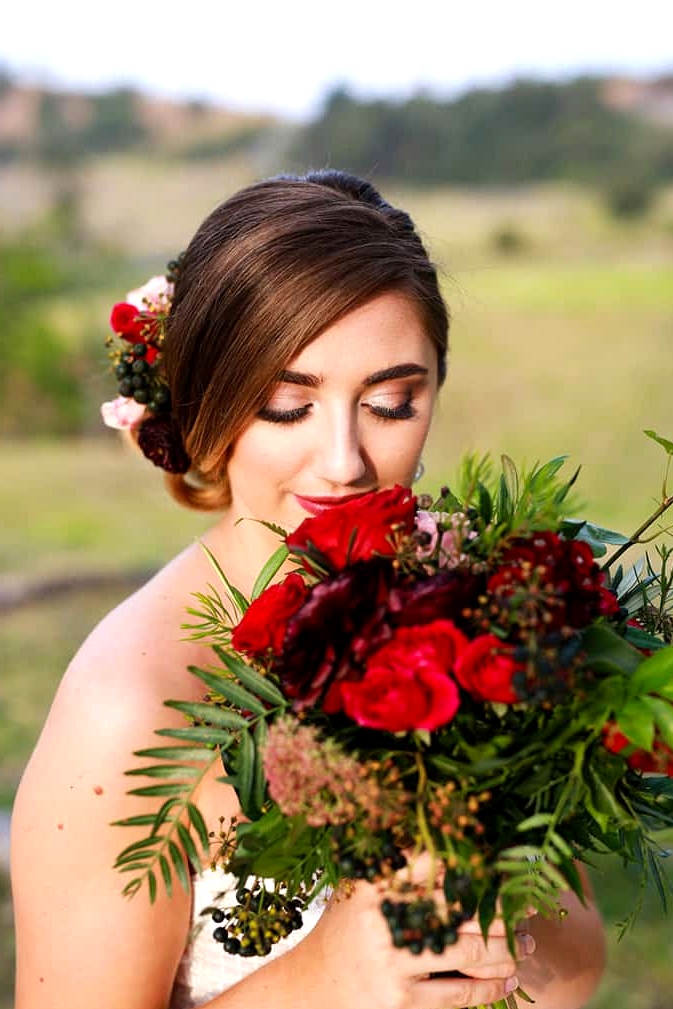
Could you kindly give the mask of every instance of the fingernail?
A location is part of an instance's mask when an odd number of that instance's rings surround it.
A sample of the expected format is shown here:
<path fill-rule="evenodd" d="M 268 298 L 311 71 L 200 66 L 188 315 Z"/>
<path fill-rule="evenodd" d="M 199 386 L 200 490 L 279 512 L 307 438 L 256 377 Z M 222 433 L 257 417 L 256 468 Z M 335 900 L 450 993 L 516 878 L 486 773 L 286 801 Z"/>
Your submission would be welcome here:
<path fill-rule="evenodd" d="M 514 976 L 507 979 L 505 983 L 505 993 L 510 994 L 518 988 L 519 984 L 517 977 Z"/>

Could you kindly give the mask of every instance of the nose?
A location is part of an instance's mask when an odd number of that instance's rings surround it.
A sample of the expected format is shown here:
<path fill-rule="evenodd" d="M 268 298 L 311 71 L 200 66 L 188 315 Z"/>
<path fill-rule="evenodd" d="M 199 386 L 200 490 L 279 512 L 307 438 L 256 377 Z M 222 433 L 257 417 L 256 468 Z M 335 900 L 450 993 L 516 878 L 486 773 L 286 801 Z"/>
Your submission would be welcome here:
<path fill-rule="evenodd" d="M 344 409 L 328 413 L 325 418 L 325 423 L 316 450 L 316 468 L 319 478 L 335 487 L 353 485 L 367 473 L 367 460 L 361 440 L 356 410 Z"/>

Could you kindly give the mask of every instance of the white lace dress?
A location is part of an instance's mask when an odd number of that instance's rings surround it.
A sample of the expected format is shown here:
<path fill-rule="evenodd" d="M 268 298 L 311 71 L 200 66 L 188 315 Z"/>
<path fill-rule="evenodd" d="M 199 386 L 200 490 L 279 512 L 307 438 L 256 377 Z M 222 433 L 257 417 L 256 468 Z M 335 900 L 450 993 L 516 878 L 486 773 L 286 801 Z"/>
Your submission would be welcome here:
<path fill-rule="evenodd" d="M 215 904 L 221 908 L 235 904 L 235 878 L 219 870 L 207 869 L 193 880 L 192 923 L 189 942 L 181 960 L 172 995 L 170 1009 L 189 1009 L 202 1005 L 228 989 L 266 963 L 293 947 L 315 926 L 323 911 L 327 898 L 321 895 L 303 914 L 304 926 L 277 943 L 266 958 L 252 957 L 246 958 L 226 953 L 221 944 L 215 941 L 212 934 L 216 927 L 209 913 L 202 915 L 201 910 Z"/>

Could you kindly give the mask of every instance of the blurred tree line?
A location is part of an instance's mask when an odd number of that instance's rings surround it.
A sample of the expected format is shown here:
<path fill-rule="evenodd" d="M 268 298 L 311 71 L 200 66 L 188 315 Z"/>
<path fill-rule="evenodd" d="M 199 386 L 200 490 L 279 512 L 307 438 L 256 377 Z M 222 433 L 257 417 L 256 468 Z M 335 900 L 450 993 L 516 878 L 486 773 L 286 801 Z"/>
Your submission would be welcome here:
<path fill-rule="evenodd" d="M 497 90 L 474 89 L 453 100 L 439 101 L 421 93 L 403 101 L 360 101 L 342 87 L 328 95 L 322 114 L 297 135 L 291 152 L 297 164 L 335 164 L 362 174 L 422 185 L 449 183 L 466 185 L 509 184 L 558 179 L 601 185 L 630 178 L 651 186 L 673 178 L 673 125 L 667 127 L 607 106 L 601 95 L 601 79 L 580 78 L 567 83 L 545 83 L 522 80 Z"/>

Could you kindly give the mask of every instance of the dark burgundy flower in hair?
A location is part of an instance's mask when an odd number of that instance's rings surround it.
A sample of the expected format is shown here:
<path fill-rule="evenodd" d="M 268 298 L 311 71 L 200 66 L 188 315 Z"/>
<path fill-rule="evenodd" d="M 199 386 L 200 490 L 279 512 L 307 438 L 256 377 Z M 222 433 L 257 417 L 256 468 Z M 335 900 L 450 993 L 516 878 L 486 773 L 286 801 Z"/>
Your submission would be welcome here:
<path fill-rule="evenodd" d="M 187 472 L 190 466 L 190 461 L 183 444 L 177 425 L 171 416 L 166 413 L 149 417 L 140 424 L 138 436 L 138 444 L 143 454 L 157 466 L 169 472 L 178 474 Z"/>

